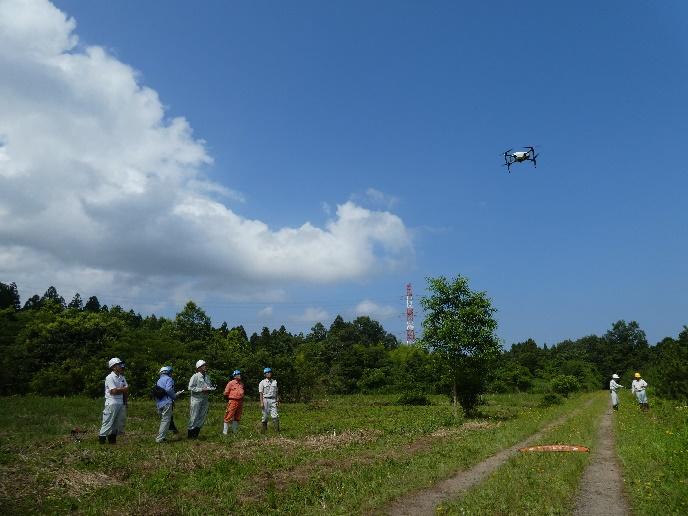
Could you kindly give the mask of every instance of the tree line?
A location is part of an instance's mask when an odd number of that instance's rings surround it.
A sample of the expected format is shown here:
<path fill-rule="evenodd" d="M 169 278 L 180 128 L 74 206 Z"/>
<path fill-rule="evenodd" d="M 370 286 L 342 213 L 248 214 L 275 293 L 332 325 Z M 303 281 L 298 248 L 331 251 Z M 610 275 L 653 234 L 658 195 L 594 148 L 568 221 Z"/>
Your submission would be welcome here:
<path fill-rule="evenodd" d="M 551 345 L 539 345 L 531 339 L 511 345 L 508 351 L 495 344 L 492 308 L 486 295 L 468 290 L 467 281 L 459 276 L 454 282 L 428 279 L 432 295 L 422 300 L 428 317 L 424 327 L 431 338 L 413 346 L 402 344 L 378 322 L 364 315 L 349 322 L 337 315 L 328 327 L 319 322 L 307 333 L 292 334 L 282 327 L 248 335 L 242 326 L 214 325 L 203 309 L 190 300 L 174 318 L 145 316 L 117 305 L 108 307 L 92 296 L 85 300 L 77 293 L 68 303 L 52 286 L 42 296 L 33 295 L 22 304 L 15 283 L 0 283 L 0 395 L 36 393 L 49 396 L 82 395 L 101 397 L 107 360 L 114 356 L 124 359 L 132 396 L 147 396 L 162 364 L 173 366 L 180 381 L 192 376 L 195 361 L 201 358 L 209 363 L 211 380 L 223 386 L 232 370 L 240 369 L 247 384 L 259 383 L 264 366 L 272 367 L 280 381 L 282 399 L 303 402 L 328 394 L 381 393 L 425 394 L 442 393 L 458 398 L 473 389 L 472 399 L 459 399 L 465 410 L 473 409 L 483 392 L 506 392 L 529 391 L 566 395 L 573 391 L 607 388 L 612 372 L 628 379 L 638 369 L 659 396 L 688 400 L 688 327 L 684 326 L 676 338 L 667 337 L 652 347 L 637 322 L 616 321 L 603 336 L 592 335 Z M 459 327 L 469 342 L 488 341 L 490 346 L 452 349 L 442 337 L 445 325 L 456 336 Z M 456 312 L 464 314 L 457 327 L 432 315 L 453 305 Z M 459 294 L 471 302 L 465 305 L 435 303 L 438 294 Z M 439 293 L 440 286 L 453 288 Z"/>

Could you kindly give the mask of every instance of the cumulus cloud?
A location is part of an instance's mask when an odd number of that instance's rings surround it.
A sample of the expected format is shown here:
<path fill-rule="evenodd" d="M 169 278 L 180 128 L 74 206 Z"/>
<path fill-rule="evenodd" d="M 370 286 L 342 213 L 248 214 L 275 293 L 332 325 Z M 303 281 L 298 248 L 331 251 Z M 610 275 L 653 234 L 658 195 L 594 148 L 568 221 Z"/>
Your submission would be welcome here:
<path fill-rule="evenodd" d="M 400 311 L 399 309 L 389 305 L 380 305 L 371 300 L 365 299 L 356 306 L 354 310 L 356 316 L 367 316 L 377 320 L 387 319 L 396 315 L 399 315 Z"/>
<path fill-rule="evenodd" d="M 206 178 L 212 162 L 204 141 L 195 136 L 186 118 L 168 117 L 156 91 L 141 84 L 136 71 L 98 46 L 80 47 L 74 21 L 46 0 L 0 0 L 0 258 L 0 279 L 37 283 L 44 273 L 50 282 L 81 286 L 82 290 L 116 286 L 131 295 L 154 288 L 165 292 L 220 291 L 230 285 L 239 296 L 251 292 L 269 296 L 291 282 L 324 283 L 359 279 L 404 264 L 413 253 L 411 237 L 402 220 L 391 212 L 368 210 L 351 201 L 340 204 L 322 228 L 305 221 L 298 227 L 270 227 L 262 221 L 246 218 L 236 211 L 236 204 L 245 202 L 242 194 Z"/>

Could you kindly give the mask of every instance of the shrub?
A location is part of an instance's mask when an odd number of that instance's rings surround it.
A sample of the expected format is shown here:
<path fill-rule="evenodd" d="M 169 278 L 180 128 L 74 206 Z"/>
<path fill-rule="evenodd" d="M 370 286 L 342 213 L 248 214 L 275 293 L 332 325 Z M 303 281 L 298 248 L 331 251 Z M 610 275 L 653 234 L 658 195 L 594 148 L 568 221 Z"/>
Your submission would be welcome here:
<path fill-rule="evenodd" d="M 418 406 L 427 405 L 431 405 L 431 401 L 424 394 L 416 393 L 405 393 L 400 396 L 396 402 L 397 405 L 414 405 Z"/>
<path fill-rule="evenodd" d="M 578 390 L 578 382 L 575 376 L 568 375 L 560 375 L 553 377 L 550 383 L 552 391 L 565 397 L 568 397 L 569 394 Z"/>
<path fill-rule="evenodd" d="M 559 394 L 553 393 L 548 393 L 543 396 L 541 403 L 542 407 L 546 407 L 563 403 L 563 398 Z"/>

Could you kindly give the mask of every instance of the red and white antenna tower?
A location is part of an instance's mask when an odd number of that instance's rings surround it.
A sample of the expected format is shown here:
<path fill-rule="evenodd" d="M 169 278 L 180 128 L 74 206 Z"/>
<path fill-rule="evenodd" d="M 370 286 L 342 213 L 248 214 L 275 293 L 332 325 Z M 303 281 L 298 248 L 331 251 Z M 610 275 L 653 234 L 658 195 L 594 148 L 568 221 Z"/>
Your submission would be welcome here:
<path fill-rule="evenodd" d="M 414 316 L 413 301 L 413 295 L 412 286 L 410 283 L 406 285 L 406 344 L 413 344 L 415 341 Z"/>

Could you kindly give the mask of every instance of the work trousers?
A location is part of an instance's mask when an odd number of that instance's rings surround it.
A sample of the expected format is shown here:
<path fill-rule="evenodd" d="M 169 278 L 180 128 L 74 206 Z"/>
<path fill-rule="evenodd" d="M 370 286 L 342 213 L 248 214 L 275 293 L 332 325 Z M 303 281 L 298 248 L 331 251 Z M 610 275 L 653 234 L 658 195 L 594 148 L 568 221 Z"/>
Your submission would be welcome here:
<path fill-rule="evenodd" d="M 263 423 L 268 421 L 268 416 L 274 420 L 278 419 L 279 415 L 278 413 L 277 400 L 273 398 L 263 398 L 262 416 L 261 421 Z"/>
<path fill-rule="evenodd" d="M 126 407 L 122 404 L 110 404 L 104 406 L 101 430 L 100 428 L 99 436 L 117 435 L 124 427 L 126 416 Z"/>
<path fill-rule="evenodd" d="M 161 416 L 161 421 L 160 423 L 158 436 L 156 438 L 156 442 L 160 443 L 165 440 L 168 431 L 172 420 L 173 412 L 173 403 L 169 403 L 159 408 L 158 411 Z"/>
<path fill-rule="evenodd" d="M 209 401 L 207 397 L 194 397 L 192 396 L 190 400 L 190 410 L 188 428 L 190 430 L 194 428 L 201 428 L 204 424 L 208 413 L 209 405 Z"/>
<path fill-rule="evenodd" d="M 243 405 L 243 400 L 234 399 L 230 399 L 228 402 L 224 418 L 224 420 L 227 424 L 233 421 L 240 421 L 242 413 Z"/>

